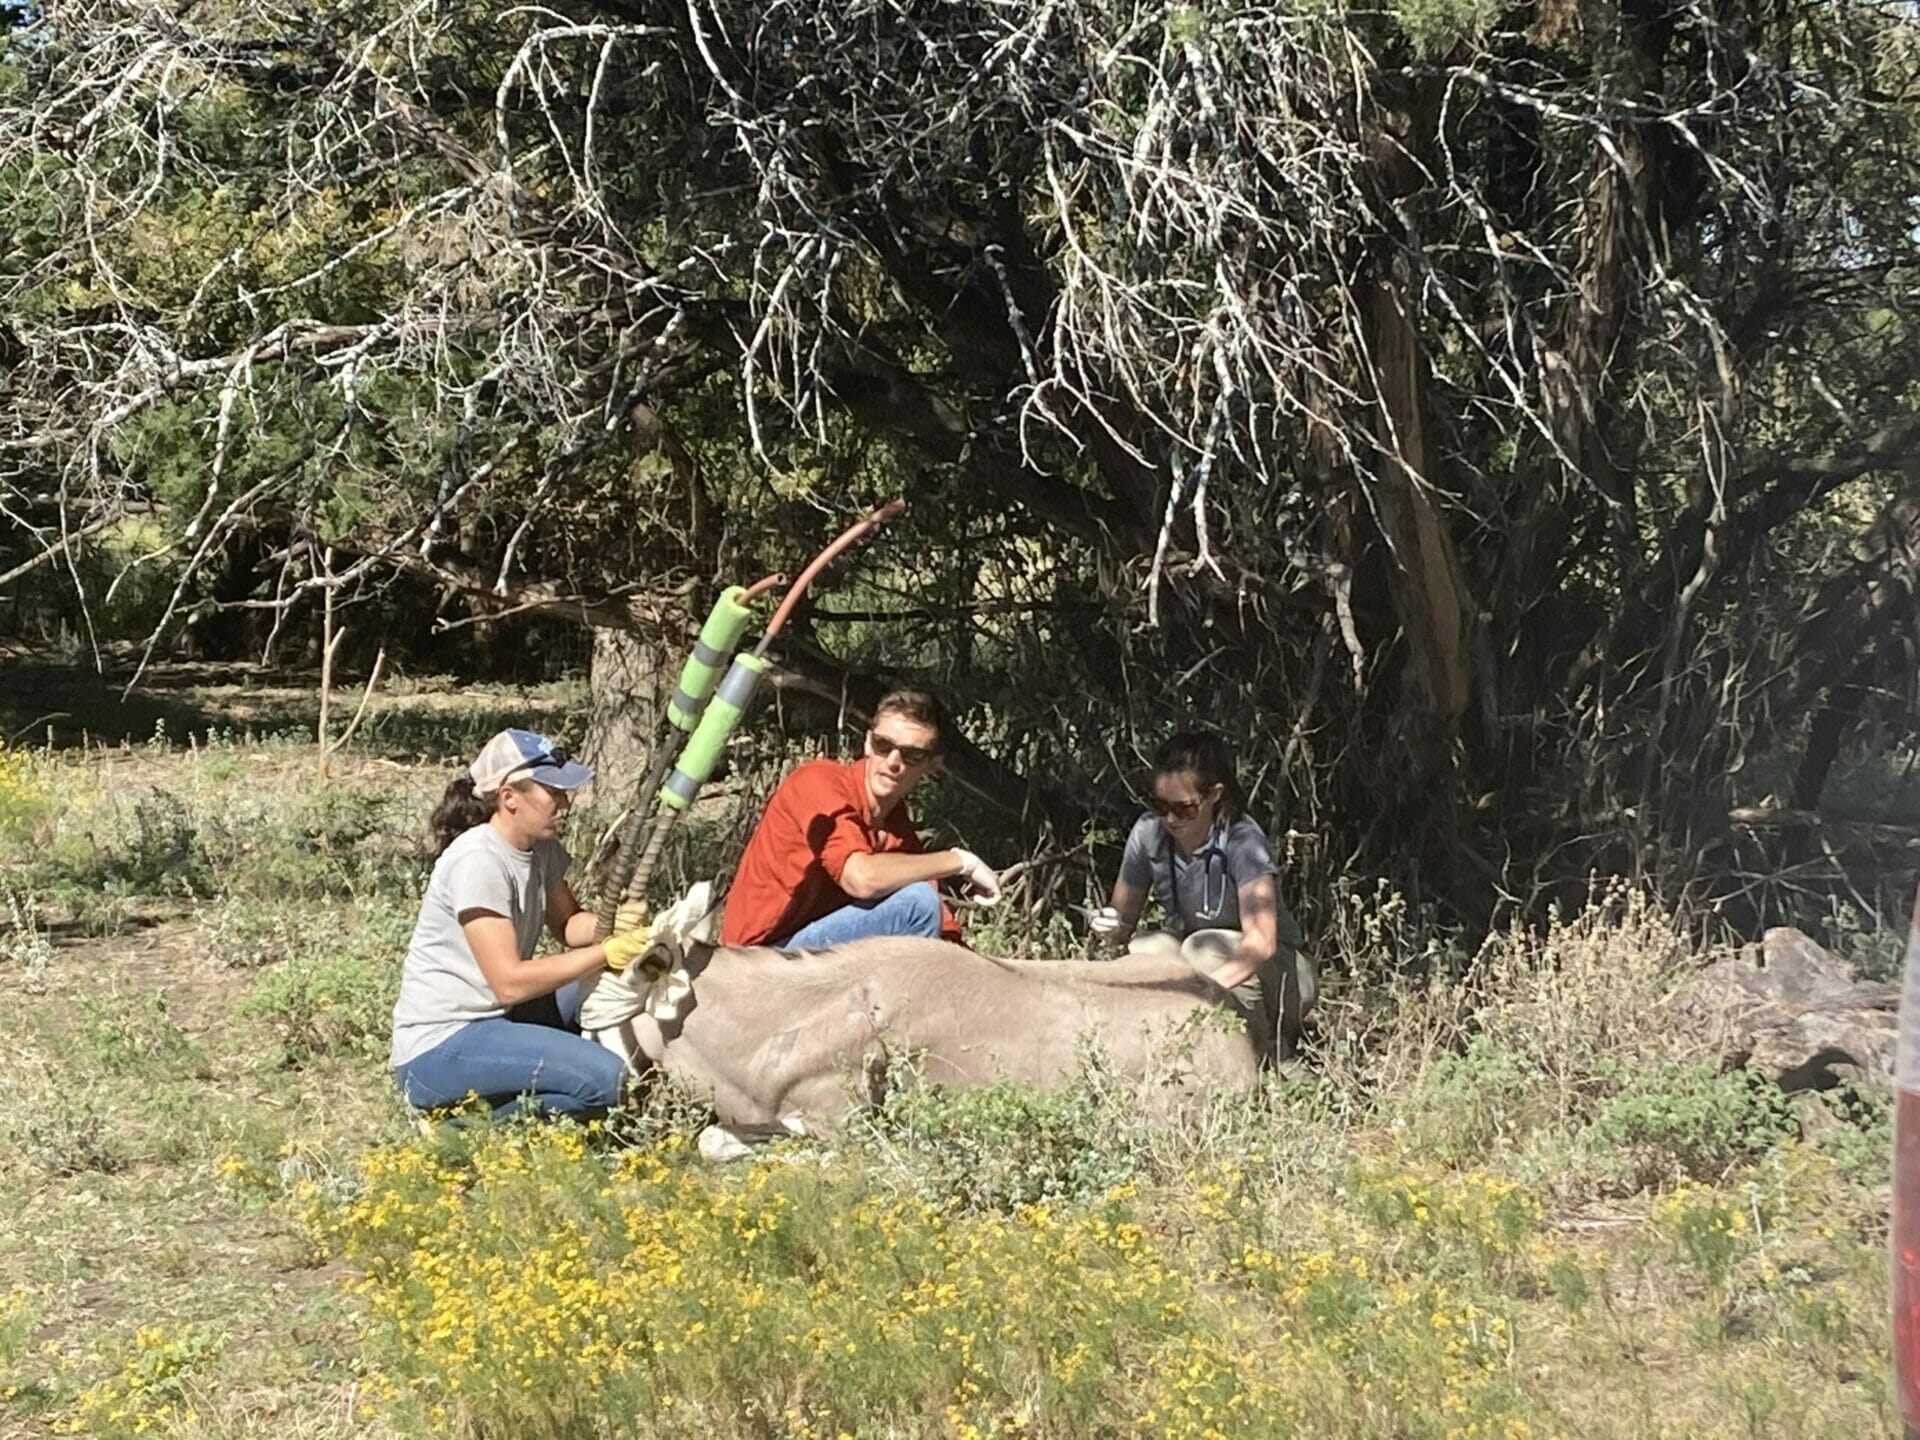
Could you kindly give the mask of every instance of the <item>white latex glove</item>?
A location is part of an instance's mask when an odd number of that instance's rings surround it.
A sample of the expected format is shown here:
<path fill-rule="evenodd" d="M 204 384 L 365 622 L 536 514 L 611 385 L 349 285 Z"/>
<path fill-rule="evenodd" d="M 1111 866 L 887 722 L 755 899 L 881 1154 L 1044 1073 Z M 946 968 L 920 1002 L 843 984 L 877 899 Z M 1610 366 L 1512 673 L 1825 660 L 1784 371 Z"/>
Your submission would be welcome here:
<path fill-rule="evenodd" d="M 983 906 L 991 906 L 1000 899 L 1001 887 L 997 873 L 976 855 L 966 849 L 957 849 L 953 852 L 961 859 L 962 869 L 959 878 L 965 887 L 968 898 Z"/>
<path fill-rule="evenodd" d="M 1104 941 L 1109 940 L 1121 930 L 1122 924 L 1119 912 L 1113 906 L 1105 906 L 1088 912 L 1088 928 L 1093 936 Z"/>

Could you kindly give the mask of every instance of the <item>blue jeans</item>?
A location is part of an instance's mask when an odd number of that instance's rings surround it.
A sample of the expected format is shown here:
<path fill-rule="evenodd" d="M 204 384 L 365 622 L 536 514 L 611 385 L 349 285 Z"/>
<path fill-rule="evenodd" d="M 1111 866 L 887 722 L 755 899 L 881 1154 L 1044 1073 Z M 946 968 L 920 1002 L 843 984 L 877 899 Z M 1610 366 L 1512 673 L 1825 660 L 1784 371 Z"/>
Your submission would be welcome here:
<path fill-rule="evenodd" d="M 491 1105 L 495 1116 L 502 1119 L 527 1107 L 543 1115 L 590 1115 L 607 1110 L 618 1101 L 627 1066 L 619 1056 L 592 1041 L 550 1025 L 495 1017 L 471 1022 L 428 1051 L 394 1068 L 394 1076 L 409 1104 L 428 1110 L 461 1102 L 471 1091 Z"/>
<path fill-rule="evenodd" d="M 815 949 L 876 935 L 939 936 L 941 925 L 941 905 L 936 887 L 929 880 L 906 885 L 877 900 L 851 903 L 806 924 L 786 938 L 770 941 L 779 949 Z"/>

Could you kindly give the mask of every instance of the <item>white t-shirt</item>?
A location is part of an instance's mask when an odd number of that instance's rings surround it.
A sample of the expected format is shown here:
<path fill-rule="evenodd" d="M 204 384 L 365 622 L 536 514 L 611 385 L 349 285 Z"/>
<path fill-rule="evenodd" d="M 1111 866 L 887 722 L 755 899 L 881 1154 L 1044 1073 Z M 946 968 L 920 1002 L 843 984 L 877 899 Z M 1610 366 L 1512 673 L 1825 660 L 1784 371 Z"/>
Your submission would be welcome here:
<path fill-rule="evenodd" d="M 406 956 L 393 1015 L 391 1065 L 398 1066 L 430 1050 L 469 1022 L 504 1015 L 505 1009 L 488 986 L 458 921 L 464 911 L 485 910 L 508 918 L 514 927 L 520 959 L 533 957 L 545 919 L 546 897 L 568 872 L 572 856 L 554 840 L 539 840 L 529 852 L 516 849 L 490 824 L 482 822 L 456 838 L 436 861 Z"/>

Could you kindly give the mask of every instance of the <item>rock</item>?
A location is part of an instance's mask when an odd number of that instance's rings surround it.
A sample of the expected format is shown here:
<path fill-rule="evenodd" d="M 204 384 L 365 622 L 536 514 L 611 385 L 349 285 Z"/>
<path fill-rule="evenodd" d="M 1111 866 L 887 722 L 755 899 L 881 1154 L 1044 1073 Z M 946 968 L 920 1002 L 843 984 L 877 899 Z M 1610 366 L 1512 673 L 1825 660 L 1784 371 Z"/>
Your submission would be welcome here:
<path fill-rule="evenodd" d="M 1767 931 L 1761 940 L 1715 962 L 1673 996 L 1670 1002 L 1679 1018 L 1710 1027 L 1721 1036 L 1721 1054 L 1731 1063 L 1746 1063 L 1773 1076 L 1786 1091 L 1829 1089 L 1844 1082 L 1884 1090 L 1892 1087 L 1897 1043 L 1898 986 L 1858 981 L 1850 964 L 1797 930 L 1781 926 Z"/>
<path fill-rule="evenodd" d="M 711 1164 L 725 1164 L 752 1156 L 755 1145 L 728 1129 L 716 1124 L 710 1124 L 701 1130 L 697 1143 L 698 1153 L 703 1160 Z"/>

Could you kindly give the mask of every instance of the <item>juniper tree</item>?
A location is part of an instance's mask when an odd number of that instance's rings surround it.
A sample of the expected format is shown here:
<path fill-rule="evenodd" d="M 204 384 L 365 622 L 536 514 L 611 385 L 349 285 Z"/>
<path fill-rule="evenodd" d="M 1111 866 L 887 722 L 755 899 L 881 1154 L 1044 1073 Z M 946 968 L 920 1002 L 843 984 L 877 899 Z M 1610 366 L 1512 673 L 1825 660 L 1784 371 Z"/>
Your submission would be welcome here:
<path fill-rule="evenodd" d="M 139 503 L 165 516 L 170 590 L 153 641 L 210 603 L 290 608 L 411 573 L 492 612 L 545 611 L 597 628 L 608 666 L 678 642 L 687 595 L 791 559 L 836 517 L 904 491 L 910 518 L 796 628 L 781 657 L 789 683 L 857 698 L 884 667 L 937 675 L 997 709 L 1002 738 L 973 774 L 1004 805 L 1070 828 L 1085 790 L 1128 773 L 1130 737 L 1193 710 L 1248 736 L 1258 804 L 1361 855 L 1419 856 L 1481 892 L 1526 862 L 1661 866 L 1671 879 L 1799 858 L 1846 747 L 1911 736 L 1912 520 L 1915 21 L 1898 7 L 1681 0 L 1250 7 L 1085 0 L 589 0 L 501 12 L 428 0 L 295 6 L 55 0 L 10 41 L 0 125 L 9 327 L 0 482 L 38 557 Z M 239 598 L 205 588 L 243 539 L 257 548 Z"/>

